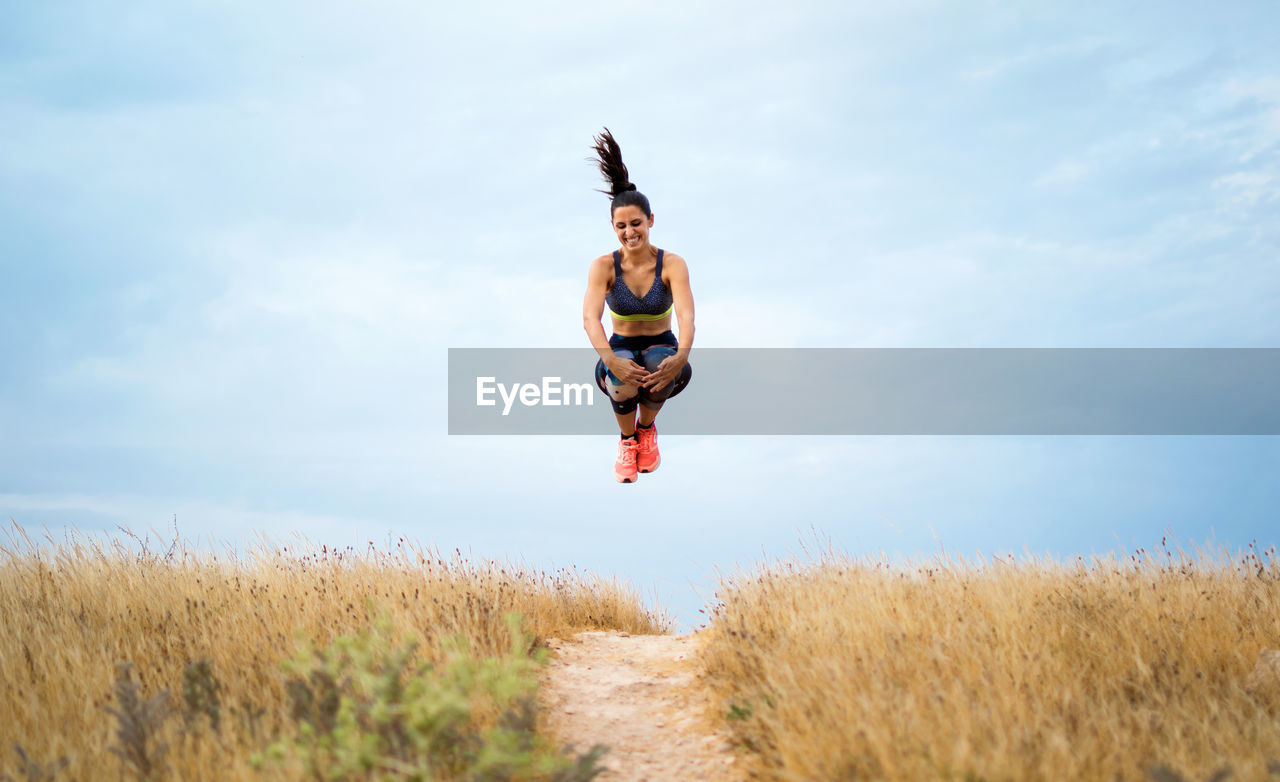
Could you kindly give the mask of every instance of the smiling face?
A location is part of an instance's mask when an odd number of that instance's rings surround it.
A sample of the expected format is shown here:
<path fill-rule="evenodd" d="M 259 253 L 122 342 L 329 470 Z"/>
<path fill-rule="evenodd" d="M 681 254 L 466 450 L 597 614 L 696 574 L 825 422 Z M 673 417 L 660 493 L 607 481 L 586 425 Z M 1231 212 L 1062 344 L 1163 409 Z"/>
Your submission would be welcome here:
<path fill-rule="evenodd" d="M 613 227 L 624 250 L 633 251 L 646 248 L 649 243 L 649 230 L 652 226 L 654 221 L 652 215 L 646 216 L 640 207 L 633 205 L 621 206 L 614 210 L 612 220 Z"/>

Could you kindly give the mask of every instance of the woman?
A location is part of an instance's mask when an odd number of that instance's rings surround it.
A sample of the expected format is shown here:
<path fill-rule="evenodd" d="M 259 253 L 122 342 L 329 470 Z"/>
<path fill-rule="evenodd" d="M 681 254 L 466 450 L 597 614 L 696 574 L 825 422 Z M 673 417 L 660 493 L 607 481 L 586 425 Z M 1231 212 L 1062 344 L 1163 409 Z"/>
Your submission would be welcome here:
<path fill-rule="evenodd" d="M 583 310 L 584 327 L 600 358 L 596 368 L 596 383 L 610 398 L 622 434 L 614 470 L 615 479 L 624 483 L 635 482 L 638 473 L 654 472 L 660 464 L 654 420 L 666 400 L 682 391 L 693 375 L 688 358 L 694 335 L 694 305 L 684 258 L 651 246 L 648 234 L 655 221 L 647 198 L 631 183 L 618 144 L 606 127 L 593 146 L 600 169 L 609 187 L 611 223 L 621 247 L 591 262 Z M 606 303 L 611 311 L 613 335 L 606 338 L 601 319 Z M 673 311 L 679 326 L 681 345 L 670 328 Z"/>

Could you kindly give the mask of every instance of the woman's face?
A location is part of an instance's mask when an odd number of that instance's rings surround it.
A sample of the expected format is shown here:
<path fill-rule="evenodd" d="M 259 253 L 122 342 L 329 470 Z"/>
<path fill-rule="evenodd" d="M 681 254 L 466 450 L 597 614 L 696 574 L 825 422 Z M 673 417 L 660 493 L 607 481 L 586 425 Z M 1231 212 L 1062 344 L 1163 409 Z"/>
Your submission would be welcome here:
<path fill-rule="evenodd" d="M 612 220 L 613 227 L 623 248 L 627 250 L 636 250 L 646 247 L 649 242 L 648 233 L 653 224 L 653 215 L 646 216 L 639 206 L 632 205 L 621 206 L 614 210 Z"/>

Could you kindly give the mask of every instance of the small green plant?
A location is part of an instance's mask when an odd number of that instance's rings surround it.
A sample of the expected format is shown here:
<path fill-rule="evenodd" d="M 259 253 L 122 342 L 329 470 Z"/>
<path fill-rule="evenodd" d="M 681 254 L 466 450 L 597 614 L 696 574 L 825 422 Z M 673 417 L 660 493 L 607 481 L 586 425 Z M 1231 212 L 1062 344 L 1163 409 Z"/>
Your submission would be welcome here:
<path fill-rule="evenodd" d="M 206 658 L 187 664 L 183 672 L 183 717 L 185 726 L 188 733 L 194 732 L 200 723 L 202 716 L 207 718 L 212 729 L 216 733 L 220 728 L 221 706 L 219 695 L 221 686 L 212 674 L 211 661 Z"/>
<path fill-rule="evenodd" d="M 267 712 L 266 708 L 252 702 L 246 698 L 242 698 L 239 707 L 232 706 L 229 710 L 244 733 L 251 737 L 256 739 L 259 735 L 261 728 L 261 721 Z"/>
<path fill-rule="evenodd" d="M 121 662 L 116 665 L 117 674 L 114 689 L 119 708 L 102 707 L 117 719 L 117 744 L 110 746 L 109 751 L 119 756 L 130 771 L 140 780 L 150 780 L 161 775 L 165 768 L 163 760 L 169 746 L 158 739 L 165 719 L 172 713 L 168 690 L 162 690 L 150 699 L 144 699 L 139 695 L 138 686 L 132 679 L 132 662 Z"/>
<path fill-rule="evenodd" d="M 586 781 L 601 773 L 596 766 L 603 747 L 573 759 L 554 751 L 536 734 L 534 701 L 538 667 L 545 659 L 545 649 L 530 656 L 531 637 L 521 631 L 519 615 L 509 614 L 507 620 L 511 641 L 508 652 L 493 658 L 476 658 L 459 637 L 442 641 L 443 662 L 437 666 L 413 664 L 419 644 L 409 635 L 396 642 L 390 618 L 379 615 L 371 627 L 351 636 L 338 637 L 324 650 L 306 643 L 291 660 L 283 662 L 296 730 L 294 735 L 270 745 L 266 756 L 278 761 L 293 755 L 316 780 L 434 779 Z M 256 755 L 255 765 L 265 761 Z"/>
<path fill-rule="evenodd" d="M 741 706 L 736 703 L 732 703 L 726 717 L 727 720 L 733 721 L 750 719 L 753 714 L 750 704 Z"/>

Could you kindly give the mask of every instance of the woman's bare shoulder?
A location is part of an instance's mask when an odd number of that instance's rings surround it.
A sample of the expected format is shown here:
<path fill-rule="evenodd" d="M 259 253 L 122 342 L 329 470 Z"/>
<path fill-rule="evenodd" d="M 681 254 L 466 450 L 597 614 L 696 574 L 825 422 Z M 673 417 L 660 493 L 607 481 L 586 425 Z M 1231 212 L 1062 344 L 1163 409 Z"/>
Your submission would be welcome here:
<path fill-rule="evenodd" d="M 664 250 L 664 264 L 669 265 L 675 268 L 687 271 L 687 262 L 683 257 L 677 253 Z"/>
<path fill-rule="evenodd" d="M 612 254 L 605 254 L 592 260 L 589 266 L 589 278 L 596 279 L 610 280 L 613 276 Z"/>

